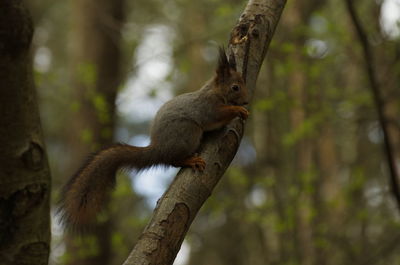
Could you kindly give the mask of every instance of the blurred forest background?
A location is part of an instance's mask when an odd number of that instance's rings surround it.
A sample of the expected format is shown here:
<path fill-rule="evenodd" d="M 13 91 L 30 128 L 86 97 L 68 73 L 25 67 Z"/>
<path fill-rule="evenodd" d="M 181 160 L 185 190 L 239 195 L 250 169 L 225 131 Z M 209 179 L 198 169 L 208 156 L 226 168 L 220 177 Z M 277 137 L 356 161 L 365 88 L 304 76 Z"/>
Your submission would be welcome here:
<path fill-rule="evenodd" d="M 233 163 L 192 225 L 175 264 L 207 265 L 276 264 L 282 265 L 385 264 L 400 264 L 400 214 L 390 188 L 390 174 L 383 146 L 383 139 L 366 66 L 371 66 L 384 101 L 383 108 L 392 149 L 400 162 L 400 0 L 386 0 L 352 1 L 366 34 L 373 60 L 367 61 L 345 2 L 337 0 L 299 0 L 288 1 L 259 76 L 257 89 L 244 139 Z M 89 153 L 116 140 L 136 145 L 147 145 L 149 124 L 159 106 L 174 95 L 198 89 L 213 73 L 219 45 L 227 43 L 230 32 L 247 2 L 236 0 L 210 0 L 198 1 L 176 0 L 81 0 L 61 1 L 37 0 L 27 2 L 34 18 L 35 32 L 33 43 L 35 77 L 53 181 L 53 202 L 57 200 L 61 186 Z M 53 237 L 50 264 L 121 264 L 128 254 L 151 214 L 156 202 L 172 179 L 177 169 L 148 171 L 140 174 L 121 174 L 111 204 L 92 233 L 82 238 L 63 234 L 55 218 L 52 227 Z"/>

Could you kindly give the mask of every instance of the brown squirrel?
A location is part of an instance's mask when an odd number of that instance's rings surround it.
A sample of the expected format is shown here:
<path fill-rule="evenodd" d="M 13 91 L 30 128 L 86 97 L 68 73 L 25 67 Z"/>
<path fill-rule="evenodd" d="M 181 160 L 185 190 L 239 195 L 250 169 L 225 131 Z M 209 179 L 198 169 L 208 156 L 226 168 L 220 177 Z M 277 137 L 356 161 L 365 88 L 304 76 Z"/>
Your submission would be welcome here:
<path fill-rule="evenodd" d="M 203 171 L 206 165 L 205 161 L 195 153 L 199 147 L 204 132 L 215 130 L 223 127 L 236 117 L 247 118 L 249 113 L 243 106 L 248 103 L 247 89 L 241 74 L 236 69 L 236 63 L 233 56 L 228 60 L 224 49 L 220 47 L 218 65 L 216 71 L 216 75 L 205 84 L 200 90 L 180 95 L 165 103 L 156 114 L 151 130 L 151 143 L 146 147 L 138 147 L 125 144 L 115 144 L 97 152 L 87 160 L 81 168 L 68 182 L 63 189 L 61 196 L 59 211 L 61 215 L 61 219 L 67 228 L 81 228 L 91 223 L 107 200 L 109 194 L 115 183 L 116 170 L 123 168 L 132 168 L 140 170 L 157 165 L 171 165 L 177 167 L 190 167 L 195 170 Z"/>

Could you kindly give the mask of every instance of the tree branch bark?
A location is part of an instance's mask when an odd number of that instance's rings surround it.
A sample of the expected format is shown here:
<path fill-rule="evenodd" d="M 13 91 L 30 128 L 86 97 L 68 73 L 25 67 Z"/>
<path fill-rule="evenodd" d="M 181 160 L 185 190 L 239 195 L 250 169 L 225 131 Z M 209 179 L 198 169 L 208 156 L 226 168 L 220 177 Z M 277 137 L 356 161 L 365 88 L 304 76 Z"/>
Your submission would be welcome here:
<path fill-rule="evenodd" d="M 124 265 L 172 264 L 179 250 L 188 229 L 200 208 L 211 194 L 214 188 L 226 170 L 235 155 L 243 135 L 244 125 L 240 119 L 236 119 L 223 131 L 215 132 L 205 137 L 200 152 L 201 157 L 206 161 L 207 167 L 203 173 L 194 172 L 190 169 L 181 169 L 168 189 L 158 202 L 152 217 Z M 231 32 L 228 53 L 235 56 L 239 71 L 243 74 L 251 97 L 253 96 L 259 71 L 278 22 L 287 0 L 250 0 L 236 25 Z"/>
<path fill-rule="evenodd" d="M 367 36 L 354 7 L 353 0 L 345 0 L 347 9 L 357 34 L 362 49 L 365 62 L 365 70 L 368 76 L 369 83 L 378 117 L 378 121 L 382 131 L 384 143 L 384 150 L 387 160 L 389 170 L 391 190 L 395 199 L 399 212 L 400 210 L 400 191 L 398 171 L 397 171 L 394 152 L 392 148 L 392 145 L 388 130 L 388 120 L 386 119 L 384 111 L 385 105 L 378 80 L 377 81 L 373 54 Z"/>

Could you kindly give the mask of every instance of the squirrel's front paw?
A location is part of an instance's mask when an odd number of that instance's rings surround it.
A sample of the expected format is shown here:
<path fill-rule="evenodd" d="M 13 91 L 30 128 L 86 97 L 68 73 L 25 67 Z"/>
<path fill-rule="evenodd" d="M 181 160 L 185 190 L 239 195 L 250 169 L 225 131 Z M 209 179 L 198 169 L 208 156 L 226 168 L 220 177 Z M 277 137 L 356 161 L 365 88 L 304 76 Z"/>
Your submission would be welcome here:
<path fill-rule="evenodd" d="M 249 115 L 249 111 L 245 108 L 241 106 L 239 106 L 238 109 L 238 113 L 241 118 L 245 120 L 247 119 Z"/>

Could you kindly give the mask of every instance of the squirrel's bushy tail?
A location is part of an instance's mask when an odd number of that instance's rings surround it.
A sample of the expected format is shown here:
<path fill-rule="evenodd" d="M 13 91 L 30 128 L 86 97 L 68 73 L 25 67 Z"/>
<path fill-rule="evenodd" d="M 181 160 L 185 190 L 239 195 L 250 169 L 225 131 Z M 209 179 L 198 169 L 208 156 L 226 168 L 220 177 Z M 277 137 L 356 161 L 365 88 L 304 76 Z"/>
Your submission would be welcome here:
<path fill-rule="evenodd" d="M 89 225 L 93 222 L 97 214 L 107 202 L 110 192 L 115 185 L 116 172 L 121 168 L 133 168 L 140 170 L 152 166 L 156 160 L 152 155 L 152 146 L 144 147 L 137 147 L 124 144 L 115 144 L 93 154 L 64 187 L 62 191 L 58 212 L 65 227 L 73 229 L 79 229 Z"/>

